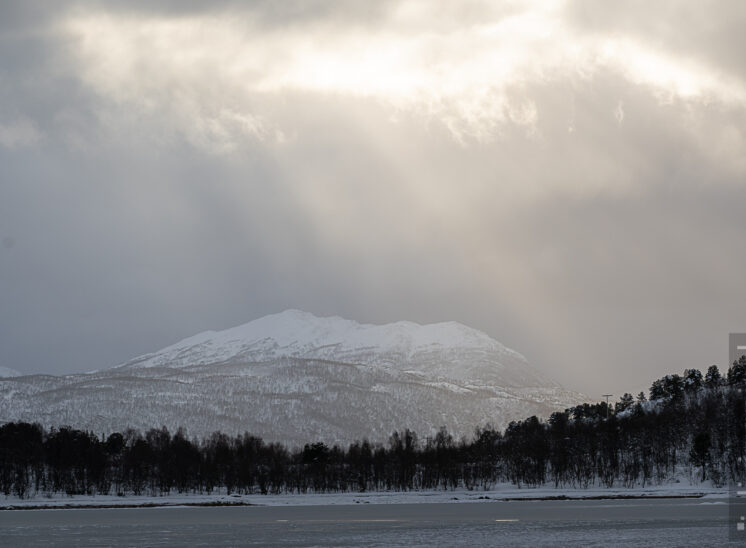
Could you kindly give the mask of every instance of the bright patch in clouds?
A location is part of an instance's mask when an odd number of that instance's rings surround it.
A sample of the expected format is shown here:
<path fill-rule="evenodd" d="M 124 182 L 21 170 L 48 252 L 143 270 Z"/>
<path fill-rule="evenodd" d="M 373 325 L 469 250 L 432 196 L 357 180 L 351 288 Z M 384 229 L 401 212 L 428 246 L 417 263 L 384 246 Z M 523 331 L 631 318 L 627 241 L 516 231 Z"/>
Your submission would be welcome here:
<path fill-rule="evenodd" d="M 651 86 L 661 98 L 669 101 L 675 98 L 688 99 L 697 99 L 707 102 L 714 101 L 729 104 L 744 104 L 746 100 L 746 90 L 742 84 L 736 80 L 716 73 L 685 59 L 680 59 L 653 51 L 631 40 L 619 39 L 600 40 L 598 46 L 600 64 L 618 67 L 630 81 L 637 84 Z"/>
<path fill-rule="evenodd" d="M 636 85 L 648 86 L 661 101 L 674 100 L 743 103 L 746 93 L 741 83 L 688 60 L 655 51 L 631 38 L 601 36 L 572 29 L 563 21 L 563 3 L 533 3 L 519 11 L 480 18 L 437 18 L 428 4 L 405 2 L 390 11 L 381 23 L 364 27 L 313 23 L 267 29 L 247 15 L 166 18 L 96 14 L 79 15 L 64 22 L 64 31 L 77 38 L 77 53 L 81 75 L 90 86 L 115 103 L 138 106 L 147 113 L 168 114 L 195 145 L 217 152 L 232 151 L 246 138 L 283 142 L 292 128 L 282 127 L 254 105 L 260 98 L 290 92 L 342 95 L 378 101 L 444 123 L 458 141 L 490 141 L 505 124 L 524 127 L 530 135 L 541 114 L 526 87 L 562 79 L 589 79 L 600 70 L 612 70 Z"/>

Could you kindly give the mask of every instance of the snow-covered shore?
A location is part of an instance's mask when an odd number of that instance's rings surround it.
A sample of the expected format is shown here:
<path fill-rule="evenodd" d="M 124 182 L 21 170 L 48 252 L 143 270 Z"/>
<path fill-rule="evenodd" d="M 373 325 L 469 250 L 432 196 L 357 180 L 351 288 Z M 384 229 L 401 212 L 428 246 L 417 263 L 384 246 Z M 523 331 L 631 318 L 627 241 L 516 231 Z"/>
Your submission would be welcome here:
<path fill-rule="evenodd" d="M 642 488 L 595 488 L 581 489 L 544 487 L 519 489 L 512 485 L 501 486 L 488 490 L 436 490 L 401 492 L 329 493 L 251 495 L 223 494 L 202 495 L 177 494 L 162 496 L 116 496 L 102 495 L 92 496 L 78 495 L 70 496 L 60 495 L 48 496 L 42 495 L 21 499 L 11 496 L 0 499 L 0 510 L 38 509 L 87 508 L 119 507 L 124 508 L 147 507 L 246 505 L 274 506 L 380 504 L 489 502 L 511 500 L 596 499 L 688 497 L 701 498 L 703 504 L 724 504 L 729 494 L 728 489 L 704 485 L 693 486 L 682 483 Z"/>

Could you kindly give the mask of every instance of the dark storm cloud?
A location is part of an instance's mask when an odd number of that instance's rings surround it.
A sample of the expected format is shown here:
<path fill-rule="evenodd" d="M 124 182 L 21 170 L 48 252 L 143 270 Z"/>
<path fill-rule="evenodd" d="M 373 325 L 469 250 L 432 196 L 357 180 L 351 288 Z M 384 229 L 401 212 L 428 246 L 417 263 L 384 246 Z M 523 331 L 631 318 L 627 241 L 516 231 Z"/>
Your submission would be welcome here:
<path fill-rule="evenodd" d="M 0 42 L 0 240 L 14 244 L 0 246 L 0 364 L 26 372 L 62 373 L 109 366 L 205 329 L 225 328 L 290 306 L 372 322 L 458 320 L 488 332 L 570 387 L 593 392 L 643 387 L 656 375 L 722 361 L 728 331 L 746 328 L 746 318 L 737 296 L 746 262 L 743 251 L 745 178 L 740 32 L 732 27 L 740 12 L 690 5 L 669 17 L 657 3 L 654 15 L 596 9 L 594 4 L 569 3 L 567 11 L 522 14 L 520 3 L 484 12 L 477 3 L 439 17 L 417 4 L 371 3 L 120 3 L 72 3 L 55 10 L 42 3 L 2 9 Z M 653 57 L 604 59 L 602 36 L 644 43 Z M 540 30 L 557 20 L 559 37 L 577 39 L 579 58 L 553 55 Z M 535 62 L 538 68 L 518 68 L 490 81 L 473 59 Z M 390 57 L 391 71 L 380 69 L 369 52 L 384 52 L 393 39 L 406 55 Z M 646 69 L 656 55 L 675 64 L 668 80 Z M 497 27 L 467 32 L 486 12 L 495 17 Z M 343 54 L 367 40 L 360 64 Z M 374 62 L 372 72 L 348 73 L 365 61 Z M 305 72 L 304 61 L 320 63 L 317 72 Z M 196 32 L 203 40 L 183 41 Z"/>

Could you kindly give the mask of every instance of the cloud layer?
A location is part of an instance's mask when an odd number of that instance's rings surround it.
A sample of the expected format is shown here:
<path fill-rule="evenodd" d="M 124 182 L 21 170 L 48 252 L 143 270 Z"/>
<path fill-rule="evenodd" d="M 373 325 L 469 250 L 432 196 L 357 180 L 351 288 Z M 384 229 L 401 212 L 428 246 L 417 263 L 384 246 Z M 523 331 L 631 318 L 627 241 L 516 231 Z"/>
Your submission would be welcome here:
<path fill-rule="evenodd" d="M 711 2 L 629 4 L 622 10 L 591 2 L 481 3 L 381 2 L 315 2 L 121 3 L 88 2 L 48 11 L 38 7 L 1 8 L 0 86 L 0 364 L 27 372 L 63 372 L 108 366 L 207 328 L 222 328 L 291 306 L 373 322 L 458 320 L 488 332 L 568 386 L 593 393 L 637 389 L 662 373 L 724 361 L 728 331 L 744 330 L 746 319 L 738 294 L 746 262 L 744 246 L 746 88 L 741 7 Z"/>

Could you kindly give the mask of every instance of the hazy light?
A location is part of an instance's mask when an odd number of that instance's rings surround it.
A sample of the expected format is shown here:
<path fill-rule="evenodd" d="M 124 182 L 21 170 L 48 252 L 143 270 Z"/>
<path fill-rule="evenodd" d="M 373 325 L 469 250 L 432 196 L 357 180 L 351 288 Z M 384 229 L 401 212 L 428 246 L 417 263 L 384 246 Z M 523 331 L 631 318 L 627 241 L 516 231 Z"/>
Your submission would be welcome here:
<path fill-rule="evenodd" d="M 616 70 L 631 82 L 652 87 L 661 99 L 743 102 L 746 95 L 743 86 L 692 62 L 661 54 L 631 39 L 601 37 L 570 32 L 562 21 L 561 3 L 534 3 L 519 12 L 480 21 L 454 19 L 451 23 L 425 24 L 433 15 L 425 4 L 404 2 L 383 25 L 358 28 L 297 27 L 268 31 L 248 18 L 209 17 L 169 19 L 81 15 L 67 21 L 63 29 L 76 38 L 82 76 L 98 92 L 116 102 L 132 103 L 147 111 L 166 109 L 179 119 L 194 141 L 219 151 L 231 150 L 242 136 L 283 142 L 287 128 L 281 128 L 252 107 L 252 96 L 280 93 L 287 90 L 371 98 L 442 121 L 458 140 L 490 140 L 504 123 L 525 126 L 529 131 L 541 115 L 530 97 L 521 96 L 522 85 L 562 78 L 588 78 L 601 68 Z"/>

